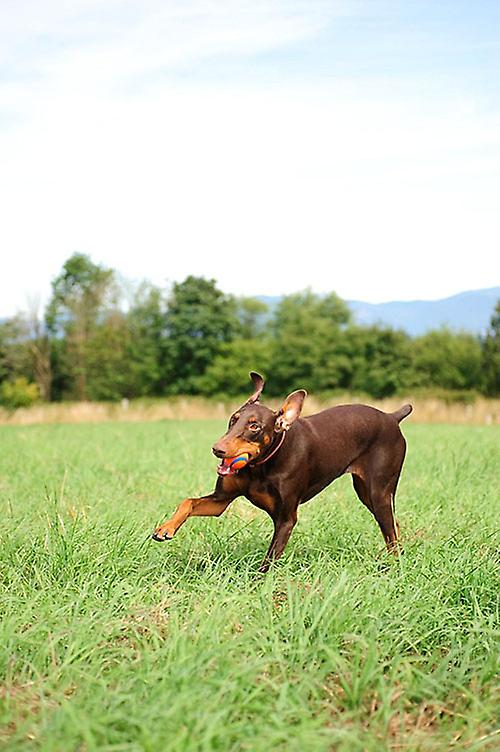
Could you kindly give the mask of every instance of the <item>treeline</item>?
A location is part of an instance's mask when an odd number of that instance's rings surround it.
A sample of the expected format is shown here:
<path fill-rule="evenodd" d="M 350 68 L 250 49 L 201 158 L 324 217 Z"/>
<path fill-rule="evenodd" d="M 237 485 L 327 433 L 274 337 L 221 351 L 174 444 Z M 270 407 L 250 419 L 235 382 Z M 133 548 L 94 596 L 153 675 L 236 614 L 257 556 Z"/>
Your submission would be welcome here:
<path fill-rule="evenodd" d="M 256 298 L 227 296 L 211 280 L 190 276 L 167 291 L 145 282 L 131 290 L 114 271 L 93 263 L 87 256 L 78 253 L 69 258 L 52 284 L 52 296 L 42 316 L 35 310 L 0 323 L 0 402 L 11 408 L 28 404 L 36 400 L 119 400 L 125 398 L 184 394 L 228 397 L 248 391 L 248 371 L 257 370 L 269 375 L 267 393 L 279 395 L 301 386 L 318 395 L 340 390 L 370 395 L 376 398 L 417 390 L 442 391 L 458 397 L 477 392 L 496 397 L 500 392 L 500 300 L 493 313 L 490 328 L 484 338 L 443 328 L 413 338 L 404 332 L 385 326 L 360 326 L 353 322 L 348 306 L 333 292 L 322 297 L 307 291 L 284 297 L 273 311 Z"/>

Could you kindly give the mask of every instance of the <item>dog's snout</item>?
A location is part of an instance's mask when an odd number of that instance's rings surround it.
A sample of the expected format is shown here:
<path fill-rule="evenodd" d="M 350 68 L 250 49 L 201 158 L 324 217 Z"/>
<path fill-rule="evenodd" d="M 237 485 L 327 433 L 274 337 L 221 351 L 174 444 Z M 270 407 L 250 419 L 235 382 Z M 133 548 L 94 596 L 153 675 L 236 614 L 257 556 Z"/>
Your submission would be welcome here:
<path fill-rule="evenodd" d="M 224 458 L 226 453 L 218 443 L 217 443 L 213 445 L 212 450 L 213 453 L 217 458 L 222 459 Z"/>

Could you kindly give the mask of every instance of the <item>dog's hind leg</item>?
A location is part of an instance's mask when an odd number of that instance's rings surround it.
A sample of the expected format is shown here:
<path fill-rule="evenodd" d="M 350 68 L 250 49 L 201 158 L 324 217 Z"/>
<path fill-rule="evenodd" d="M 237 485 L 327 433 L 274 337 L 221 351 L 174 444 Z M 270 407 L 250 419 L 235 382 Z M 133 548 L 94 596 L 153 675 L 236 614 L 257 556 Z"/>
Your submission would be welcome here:
<path fill-rule="evenodd" d="M 386 544 L 387 550 L 391 552 L 396 551 L 398 542 L 399 532 L 399 526 L 395 518 L 394 509 L 394 496 L 392 492 L 387 490 L 381 491 L 377 489 L 372 491 L 371 496 L 373 507 L 373 513 L 378 523 Z"/>
<path fill-rule="evenodd" d="M 361 476 L 354 473 L 352 473 L 352 478 L 353 486 L 359 499 L 369 510 L 373 515 L 373 510 L 371 501 L 368 489 L 365 482 Z"/>
<path fill-rule="evenodd" d="M 370 510 L 374 516 L 379 526 L 385 541 L 388 551 L 394 552 L 398 551 L 399 525 L 395 517 L 395 495 L 405 455 L 406 445 L 404 438 L 400 435 L 399 440 L 389 447 L 384 445 L 376 447 L 361 459 L 361 465 L 362 479 L 353 475 L 354 488 L 361 500 Z"/>
<path fill-rule="evenodd" d="M 386 490 L 379 490 L 376 484 L 372 484 L 370 490 L 361 476 L 353 474 L 352 476 L 354 488 L 359 498 L 374 516 L 378 523 L 385 540 L 388 550 L 393 550 L 399 537 L 399 525 L 394 515 L 394 498 L 395 486 L 393 491 L 388 494 Z"/>

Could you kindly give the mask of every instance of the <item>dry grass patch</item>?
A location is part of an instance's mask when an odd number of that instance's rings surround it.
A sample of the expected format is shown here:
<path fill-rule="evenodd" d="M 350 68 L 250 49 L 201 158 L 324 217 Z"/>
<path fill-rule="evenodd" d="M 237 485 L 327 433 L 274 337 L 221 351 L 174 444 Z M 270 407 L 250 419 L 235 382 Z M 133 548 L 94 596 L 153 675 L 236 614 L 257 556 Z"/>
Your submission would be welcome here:
<path fill-rule="evenodd" d="M 167 420 L 191 420 L 214 419 L 225 420 L 239 402 L 238 398 L 222 401 L 215 401 L 194 397 L 181 397 L 154 401 L 124 400 L 120 403 L 71 402 L 42 404 L 11 411 L 0 408 L 0 424 L 23 425 L 50 423 L 97 423 L 113 421 L 140 422 Z M 330 400 L 320 400 L 310 395 L 305 404 L 304 415 L 311 414 L 330 406 L 354 402 L 365 402 L 388 412 L 395 410 L 407 401 L 415 407 L 411 420 L 418 423 L 445 423 L 479 425 L 497 425 L 500 421 L 500 401 L 478 397 L 469 403 L 448 401 L 436 398 L 424 398 L 412 395 L 378 400 L 356 395 L 335 395 Z M 265 402 L 274 408 L 279 407 L 281 401 L 270 399 Z"/>
<path fill-rule="evenodd" d="M 76 689 L 74 685 L 70 685 L 63 691 L 63 699 L 56 700 L 52 693 L 48 692 L 41 681 L 26 681 L 28 682 L 0 686 L 0 745 L 8 747 L 11 738 L 17 734 L 24 725 L 28 727 L 24 734 L 27 741 L 36 741 L 36 734 L 32 727 L 39 719 L 42 713 L 51 712 L 61 705 L 64 700 L 71 698 Z"/>

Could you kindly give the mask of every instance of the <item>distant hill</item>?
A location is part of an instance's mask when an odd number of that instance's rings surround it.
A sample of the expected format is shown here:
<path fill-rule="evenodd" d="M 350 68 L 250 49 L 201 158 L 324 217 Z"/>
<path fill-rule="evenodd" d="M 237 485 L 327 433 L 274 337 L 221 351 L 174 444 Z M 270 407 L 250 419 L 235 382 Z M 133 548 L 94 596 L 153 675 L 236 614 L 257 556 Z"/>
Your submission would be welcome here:
<path fill-rule="evenodd" d="M 432 329 L 446 326 L 456 331 L 461 330 L 477 334 L 484 334 L 489 325 L 496 304 L 500 297 L 500 286 L 484 289 L 463 292 L 447 298 L 430 301 L 417 300 L 413 301 L 398 301 L 375 304 L 354 300 L 345 301 L 352 311 L 354 322 L 364 325 L 381 324 L 404 330 L 413 336 L 422 334 Z M 282 296 L 255 296 L 267 304 L 271 313 L 280 301 Z M 8 319 L 0 319 L 0 324 Z"/>
<path fill-rule="evenodd" d="M 447 326 L 454 330 L 463 330 L 482 335 L 488 327 L 495 306 L 500 297 L 500 287 L 485 289 L 465 292 L 443 299 L 431 301 L 401 301 L 373 304 L 357 301 L 347 301 L 356 322 L 363 324 L 383 323 L 393 327 L 403 329 L 412 335 L 419 335 L 431 329 Z"/>
<path fill-rule="evenodd" d="M 495 305 L 500 298 L 500 287 L 490 288 L 463 292 L 447 298 L 430 301 L 419 300 L 411 301 L 398 301 L 375 304 L 354 300 L 346 301 L 352 311 L 355 322 L 364 325 L 381 324 L 404 330 L 414 336 L 442 326 L 447 326 L 454 330 L 462 330 L 476 334 L 483 334 L 488 328 Z M 280 296 L 259 296 L 259 299 L 268 304 L 271 310 L 280 302 Z"/>

